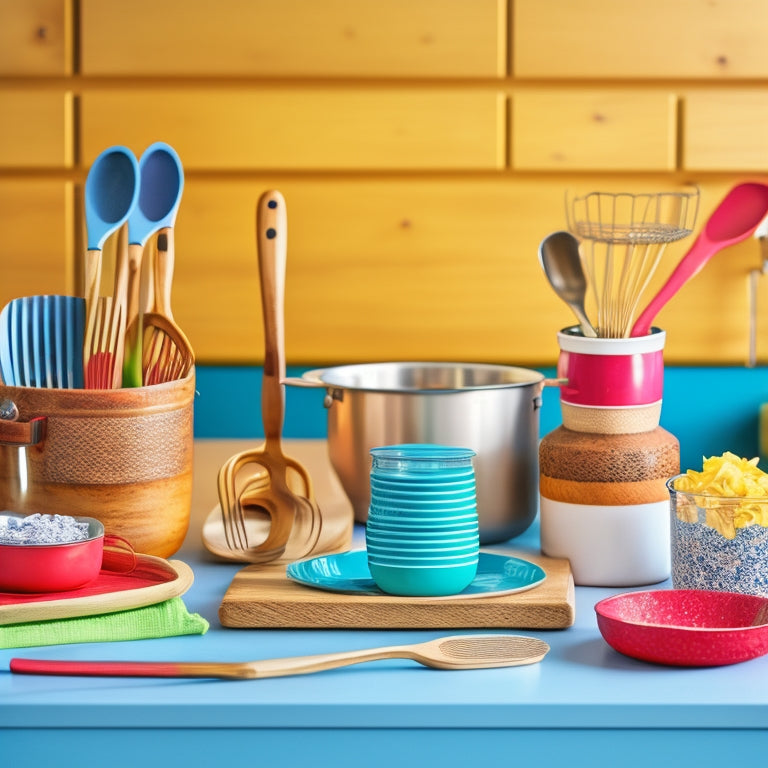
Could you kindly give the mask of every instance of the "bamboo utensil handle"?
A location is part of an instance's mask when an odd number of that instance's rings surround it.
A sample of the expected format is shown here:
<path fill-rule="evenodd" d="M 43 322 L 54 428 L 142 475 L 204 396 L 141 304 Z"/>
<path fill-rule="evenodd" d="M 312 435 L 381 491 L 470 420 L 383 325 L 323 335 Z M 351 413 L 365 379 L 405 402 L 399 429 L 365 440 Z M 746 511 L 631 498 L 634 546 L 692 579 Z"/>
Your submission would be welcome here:
<path fill-rule="evenodd" d="M 154 298 L 153 311 L 164 316 L 171 322 L 175 322 L 172 314 L 171 301 L 172 280 L 175 266 L 175 248 L 173 227 L 162 229 L 158 236 L 158 245 L 154 256 L 153 271 L 153 280 Z"/>
<path fill-rule="evenodd" d="M 129 252 L 127 224 L 123 224 L 118 233 L 111 319 L 111 326 L 109 338 L 108 349 L 113 353 L 112 388 L 120 388 L 122 381 L 122 373 L 124 354 L 124 343 L 126 328 L 126 315 L 129 265 Z"/>
<path fill-rule="evenodd" d="M 256 228 L 264 330 L 265 353 L 262 388 L 262 410 L 265 435 L 268 451 L 271 444 L 280 439 L 284 419 L 285 395 L 282 383 L 285 373 L 284 336 L 284 296 L 287 253 L 287 220 L 285 200 L 280 192 L 272 190 L 261 196 L 258 206 Z"/>
<path fill-rule="evenodd" d="M 86 324 L 84 346 L 84 350 L 90 350 L 96 322 L 96 304 L 99 296 L 101 277 L 101 263 L 102 253 L 100 249 L 90 249 L 85 252 L 84 265 L 84 295 L 86 303 Z"/>
<path fill-rule="evenodd" d="M 285 658 L 246 663 L 208 662 L 158 662 L 82 661 L 25 659 L 12 659 L 11 671 L 16 673 L 75 676 L 84 676 L 204 678 L 256 679 L 312 673 L 363 662 L 391 658 L 410 658 L 403 649 L 393 648 L 390 652 L 386 649 Z"/>
<path fill-rule="evenodd" d="M 142 385 L 142 353 L 141 336 L 142 322 L 140 302 L 141 270 L 144 246 L 140 243 L 131 243 L 128 247 L 127 272 L 127 294 L 125 316 L 125 327 L 123 343 L 124 355 L 123 363 L 118 370 L 121 372 L 123 386 L 138 387 Z"/>

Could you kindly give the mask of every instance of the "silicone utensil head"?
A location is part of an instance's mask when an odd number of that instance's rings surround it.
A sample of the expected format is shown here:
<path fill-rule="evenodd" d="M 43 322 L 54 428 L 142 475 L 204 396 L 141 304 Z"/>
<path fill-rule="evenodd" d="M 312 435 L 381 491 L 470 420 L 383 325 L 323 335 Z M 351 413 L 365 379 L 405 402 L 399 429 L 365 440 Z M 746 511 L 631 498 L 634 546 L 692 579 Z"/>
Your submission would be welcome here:
<path fill-rule="evenodd" d="M 85 213 L 87 230 L 88 250 L 101 250 L 108 236 L 118 229 L 128 218 L 138 199 L 139 189 L 139 173 L 138 162 L 132 152 L 124 146 L 113 146 L 103 151 L 94 161 L 87 176 L 85 187 Z"/>
<path fill-rule="evenodd" d="M 155 142 L 148 147 L 143 154 L 139 163 L 139 190 L 138 203 L 131 212 L 128 221 L 129 243 L 143 245 L 154 232 L 174 224 L 183 189 L 184 181 L 183 169 L 179 156 L 172 147 L 163 142 Z"/>

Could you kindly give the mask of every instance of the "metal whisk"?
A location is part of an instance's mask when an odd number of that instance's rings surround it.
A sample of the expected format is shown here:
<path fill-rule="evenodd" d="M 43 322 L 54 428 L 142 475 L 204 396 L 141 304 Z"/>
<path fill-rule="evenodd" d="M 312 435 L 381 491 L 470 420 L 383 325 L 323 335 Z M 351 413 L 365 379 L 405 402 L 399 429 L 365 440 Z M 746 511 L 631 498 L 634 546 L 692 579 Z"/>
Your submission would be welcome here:
<path fill-rule="evenodd" d="M 582 240 L 581 253 L 591 295 L 597 310 L 596 329 L 599 337 L 620 338 L 629 337 L 640 300 L 659 264 L 667 244 L 681 239 L 692 232 L 698 211 L 699 190 L 652 193 L 623 193 L 593 192 L 566 200 L 566 214 L 570 231 Z"/>

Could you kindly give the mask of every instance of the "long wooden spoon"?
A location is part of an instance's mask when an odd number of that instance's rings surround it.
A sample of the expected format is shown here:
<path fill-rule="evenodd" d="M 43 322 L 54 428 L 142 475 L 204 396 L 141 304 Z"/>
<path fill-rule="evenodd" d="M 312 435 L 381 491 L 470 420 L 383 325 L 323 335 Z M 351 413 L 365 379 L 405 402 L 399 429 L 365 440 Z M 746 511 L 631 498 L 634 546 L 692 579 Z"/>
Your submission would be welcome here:
<path fill-rule="evenodd" d="M 114 349 L 108 349 L 109 340 L 97 332 L 97 321 L 103 318 L 106 311 L 111 312 L 111 300 L 99 296 L 101 277 L 101 261 L 102 251 L 106 238 L 122 227 L 138 201 L 139 189 L 139 171 L 137 159 L 128 148 L 118 145 L 106 149 L 93 161 L 86 180 L 84 199 L 87 236 L 87 248 L 84 260 L 84 292 L 86 307 L 86 321 L 83 348 L 84 382 L 85 388 L 112 388 L 111 373 L 114 360 Z M 107 330 L 112 324 L 102 324 L 102 331 Z"/>
<path fill-rule="evenodd" d="M 370 661 L 399 658 L 410 659 L 428 667 L 449 670 L 491 668 L 524 665 L 540 662 L 550 649 L 545 641 L 530 637 L 502 634 L 450 636 L 416 644 L 375 648 L 333 653 L 245 662 L 166 662 L 79 661 L 14 658 L 9 662 L 12 673 L 83 676 L 258 679 L 312 673 Z"/>
<path fill-rule="evenodd" d="M 179 156 L 171 146 L 163 142 L 155 142 L 146 149 L 139 162 L 140 191 L 137 203 L 128 219 L 129 244 L 128 249 L 128 277 L 126 289 L 126 303 L 125 352 L 123 362 L 122 381 L 123 387 L 140 387 L 142 383 L 142 322 L 140 304 L 141 267 L 144 249 L 149 237 L 160 230 L 174 225 L 184 185 L 184 174 Z"/>

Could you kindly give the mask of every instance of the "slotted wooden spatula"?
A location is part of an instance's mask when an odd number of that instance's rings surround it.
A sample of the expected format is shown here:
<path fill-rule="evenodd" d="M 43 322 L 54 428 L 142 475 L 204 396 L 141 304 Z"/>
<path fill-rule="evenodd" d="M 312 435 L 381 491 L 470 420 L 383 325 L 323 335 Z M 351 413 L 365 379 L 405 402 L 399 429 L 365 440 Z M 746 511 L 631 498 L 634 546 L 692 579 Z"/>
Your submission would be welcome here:
<path fill-rule="evenodd" d="M 188 374 L 194 364 L 194 352 L 190 343 L 183 331 L 174 320 L 171 309 L 171 286 L 174 264 L 173 231 L 170 227 L 160 232 L 157 238 L 157 247 L 152 266 L 152 287 L 151 293 L 153 297 L 151 310 L 143 314 L 143 345 L 142 365 L 144 385 L 152 385 L 183 378 Z"/>

